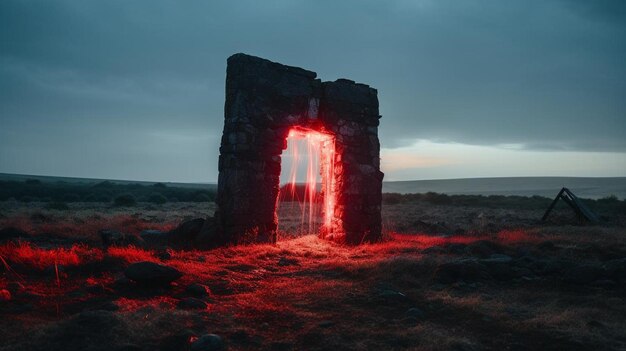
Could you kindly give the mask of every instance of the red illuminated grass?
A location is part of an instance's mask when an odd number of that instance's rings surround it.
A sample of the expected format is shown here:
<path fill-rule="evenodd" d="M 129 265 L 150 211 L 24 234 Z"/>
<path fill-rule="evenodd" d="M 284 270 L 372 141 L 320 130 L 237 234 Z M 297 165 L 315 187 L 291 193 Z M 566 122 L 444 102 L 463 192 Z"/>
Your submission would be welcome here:
<path fill-rule="evenodd" d="M 152 252 L 148 250 L 146 250 L 132 246 L 126 247 L 112 247 L 108 248 L 107 252 L 109 256 L 120 259 L 127 263 L 131 263 L 143 261 L 147 261 L 158 262 L 159 260 L 155 258 Z"/>
<path fill-rule="evenodd" d="M 142 231 L 148 229 L 154 229 L 164 231 L 169 231 L 175 228 L 178 223 L 157 223 L 139 218 L 129 215 L 116 215 L 108 217 L 95 216 L 83 218 L 60 218 L 50 215 L 45 216 L 43 220 L 33 220 L 31 216 L 21 215 L 0 220 L 0 228 L 11 227 L 17 228 L 31 234 L 42 233 L 48 233 L 61 234 L 67 237 L 79 237 L 83 238 L 88 237 L 96 238 L 98 231 L 102 229 L 109 229 L 121 231 L 125 233 L 138 234 Z"/>
<path fill-rule="evenodd" d="M 517 242 L 523 242 L 536 241 L 538 237 L 529 235 L 530 234 L 526 231 L 521 230 L 504 230 L 498 233 L 498 239 L 504 242 L 512 243 Z"/>
<path fill-rule="evenodd" d="M 7 243 L 0 246 L 0 255 L 11 263 L 16 263 L 28 267 L 36 269 L 44 269 L 55 265 L 72 266 L 76 266 L 83 263 L 95 261 L 102 258 L 102 254 L 100 250 L 83 245 L 75 245 L 68 249 L 64 248 L 44 249 L 32 246 L 28 243 L 18 242 L 20 243 Z"/>

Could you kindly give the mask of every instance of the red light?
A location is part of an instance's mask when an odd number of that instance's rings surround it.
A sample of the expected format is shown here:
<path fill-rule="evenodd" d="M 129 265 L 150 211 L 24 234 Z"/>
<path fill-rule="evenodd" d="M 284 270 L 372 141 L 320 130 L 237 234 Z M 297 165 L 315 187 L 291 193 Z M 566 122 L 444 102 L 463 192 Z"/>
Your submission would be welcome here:
<path fill-rule="evenodd" d="M 309 233 L 313 232 L 313 206 L 315 202 L 317 193 L 316 189 L 317 185 L 317 169 L 320 169 L 320 173 L 322 182 L 323 204 L 323 228 L 330 229 L 331 227 L 335 203 L 334 170 L 335 140 L 333 136 L 323 132 L 300 128 L 294 128 L 289 131 L 287 139 L 292 159 L 289 181 L 289 188 L 293 199 L 296 189 L 296 183 L 298 166 L 301 160 L 298 151 L 298 140 L 304 140 L 306 143 L 306 150 L 308 157 L 305 188 L 305 198 L 301 207 L 302 213 L 302 222 L 304 222 L 306 208 L 308 205 L 309 227 Z"/>

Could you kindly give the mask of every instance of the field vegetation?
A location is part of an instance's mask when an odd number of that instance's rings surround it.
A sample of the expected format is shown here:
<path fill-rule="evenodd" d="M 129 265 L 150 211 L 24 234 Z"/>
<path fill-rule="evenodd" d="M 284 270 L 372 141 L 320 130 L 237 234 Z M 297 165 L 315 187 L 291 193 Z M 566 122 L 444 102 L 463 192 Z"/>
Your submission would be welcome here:
<path fill-rule="evenodd" d="M 538 221 L 550 200 L 534 198 L 386 194 L 383 209 L 386 241 L 349 248 L 308 235 L 298 203 L 286 201 L 279 206 L 280 239 L 276 245 L 250 245 L 205 251 L 150 244 L 149 237 L 176 231 L 180 223 L 213 214 L 215 203 L 208 201 L 168 201 L 164 203 L 140 201 L 155 190 L 153 185 L 136 187 L 115 186 L 107 202 L 39 201 L 4 200 L 0 202 L 0 350 L 190 350 L 203 335 L 220 335 L 214 349 L 245 350 L 582 350 L 626 350 L 626 249 L 623 201 L 609 199 L 587 202 L 607 220 L 597 226 L 582 222 L 561 204 L 547 223 Z M 149 261 L 175 269 L 183 275 L 166 286 L 144 286 L 126 277 L 130 265 Z M 111 245 L 102 242 L 101 230 L 122 233 L 139 241 Z M 113 197 L 130 193 L 140 202 L 115 205 Z M 164 197 L 175 196 L 164 187 L 158 190 Z"/>

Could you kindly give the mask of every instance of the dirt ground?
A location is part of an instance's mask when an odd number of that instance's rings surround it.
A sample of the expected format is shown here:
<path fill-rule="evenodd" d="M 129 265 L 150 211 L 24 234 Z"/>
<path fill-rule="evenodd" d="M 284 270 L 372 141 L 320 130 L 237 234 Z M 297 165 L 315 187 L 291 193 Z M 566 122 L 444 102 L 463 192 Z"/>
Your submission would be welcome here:
<path fill-rule="evenodd" d="M 212 203 L 178 203 L 117 208 L 106 204 L 70 204 L 70 210 L 48 210 L 43 203 L 0 202 L 0 292 L 0 350 L 495 350 L 626 350 L 626 228 L 622 217 L 602 225 L 582 225 L 563 211 L 546 224 L 538 221 L 544 211 L 405 204 L 385 205 L 382 212 L 387 242 L 346 248 L 306 234 L 309 226 L 301 226 L 301 210 L 287 203 L 280 208 L 281 238 L 276 245 L 253 245 L 202 251 L 141 246 L 103 246 L 97 231 L 105 228 L 137 236 L 145 230 L 170 231 L 183 221 L 208 215 L 215 209 Z M 126 278 L 125 271 L 129 265 L 147 260 L 177 269 L 183 275 L 168 286 L 144 286 Z M 199 342 L 206 333 L 220 336 L 207 345 Z"/>

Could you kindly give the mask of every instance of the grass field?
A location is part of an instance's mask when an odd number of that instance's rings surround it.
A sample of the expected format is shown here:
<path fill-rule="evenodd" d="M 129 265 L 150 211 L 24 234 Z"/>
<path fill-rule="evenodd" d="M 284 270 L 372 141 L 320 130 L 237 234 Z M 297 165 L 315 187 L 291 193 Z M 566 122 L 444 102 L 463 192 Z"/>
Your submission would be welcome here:
<path fill-rule="evenodd" d="M 128 246 L 103 248 L 97 233 L 101 229 L 114 229 L 136 235 L 147 229 L 170 231 L 182 221 L 213 213 L 213 202 L 140 203 L 127 207 L 104 203 L 68 203 L 68 210 L 49 209 L 45 202 L 0 201 L 0 227 L 26 231 L 22 239 L 3 239 L 0 249 L 3 271 L 0 281 L 3 297 L 0 303 L 0 350 L 186 350 L 201 334 L 218 333 L 229 350 L 329 350 L 333 349 L 462 350 L 506 349 L 513 350 L 617 350 L 626 348 L 626 285 L 626 250 L 624 217 L 607 206 L 605 215 L 609 222 L 593 226 L 579 223 L 564 207 L 547 224 L 538 221 L 544 210 L 506 206 L 435 204 L 427 200 L 387 202 L 382 211 L 387 242 L 356 247 L 343 247 L 302 233 L 299 208 L 285 202 L 280 209 L 281 236 L 277 245 L 253 245 L 202 251 Z M 122 273 L 130 263 L 148 260 L 172 266 L 184 274 L 168 288 L 143 288 L 130 283 Z M 190 286 L 206 286 L 206 294 L 199 295 Z M 194 297 L 201 302 L 193 306 L 180 303 Z"/>

